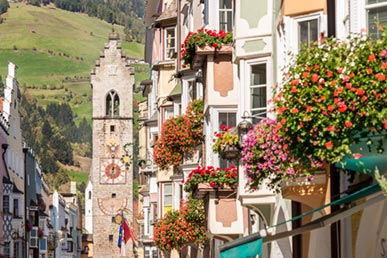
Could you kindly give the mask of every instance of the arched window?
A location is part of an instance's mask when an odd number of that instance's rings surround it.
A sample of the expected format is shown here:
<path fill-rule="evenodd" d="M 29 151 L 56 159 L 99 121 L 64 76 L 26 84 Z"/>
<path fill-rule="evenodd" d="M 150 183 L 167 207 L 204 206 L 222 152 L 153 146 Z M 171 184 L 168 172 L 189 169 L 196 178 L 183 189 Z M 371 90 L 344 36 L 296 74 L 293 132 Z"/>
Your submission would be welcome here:
<path fill-rule="evenodd" d="M 119 97 L 117 93 L 113 90 L 111 90 L 108 94 L 106 100 L 106 115 L 109 116 L 118 116 L 119 114 Z"/>

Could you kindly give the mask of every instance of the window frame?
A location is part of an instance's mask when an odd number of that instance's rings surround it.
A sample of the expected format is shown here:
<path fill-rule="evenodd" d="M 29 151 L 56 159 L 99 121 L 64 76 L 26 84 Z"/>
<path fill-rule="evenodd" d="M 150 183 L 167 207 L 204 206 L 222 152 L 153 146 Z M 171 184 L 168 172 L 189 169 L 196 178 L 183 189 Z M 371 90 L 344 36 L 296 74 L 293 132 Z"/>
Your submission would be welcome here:
<path fill-rule="evenodd" d="M 162 214 L 166 214 L 169 211 L 173 209 L 173 186 L 172 182 L 162 183 Z M 166 197 L 170 197 L 170 205 L 166 205 Z M 170 193 L 166 193 L 166 187 L 169 186 L 171 190 Z"/>
<path fill-rule="evenodd" d="M 296 55 L 300 50 L 300 47 L 299 49 L 300 44 L 299 37 L 300 33 L 299 28 L 299 24 L 302 22 L 309 21 L 317 19 L 317 32 L 318 38 L 319 40 L 322 30 L 323 32 L 324 17 L 322 12 L 315 12 L 317 13 L 306 14 L 308 15 L 299 16 L 291 18 L 292 21 L 291 26 L 289 33 L 290 34 L 288 43 L 292 46 L 293 51 Z"/>
<path fill-rule="evenodd" d="M 13 198 L 13 217 L 15 218 L 19 218 L 20 216 L 20 210 L 19 199 L 15 198 L 14 200 Z"/>
<path fill-rule="evenodd" d="M 298 21 L 298 25 L 297 29 L 298 35 L 297 33 L 298 37 L 297 43 L 298 41 L 298 46 L 297 46 L 299 50 L 301 49 L 303 45 L 308 44 L 309 47 L 313 42 L 310 38 L 311 33 L 311 29 L 310 28 L 311 22 L 314 22 L 315 20 L 317 27 L 317 34 L 316 32 L 317 37 L 316 40 L 320 39 L 319 38 L 319 19 L 317 18 L 312 18 L 314 19 L 309 19 L 301 21 Z M 307 22 L 308 24 L 308 32 L 307 30 L 308 36 L 308 43 L 302 42 L 301 31 L 301 24 Z"/>
<path fill-rule="evenodd" d="M 120 112 L 120 98 L 117 92 L 118 91 L 116 91 L 112 89 L 107 92 L 107 94 L 105 98 L 105 115 L 109 117 L 114 117 L 119 116 Z"/>
<path fill-rule="evenodd" d="M 364 22 L 368 33 L 371 33 L 370 27 L 371 29 L 371 24 L 369 24 L 369 11 L 372 10 L 383 7 L 387 8 L 387 1 L 378 3 L 368 4 L 368 0 L 363 0 L 364 6 L 365 18 Z M 380 33 L 378 29 L 376 28 L 375 32 L 377 33 L 376 36 L 377 37 L 381 36 L 380 35 Z M 387 25 L 387 22 L 386 24 L 383 25 Z M 375 25 L 376 27 L 376 24 Z"/>
<path fill-rule="evenodd" d="M 166 60 L 170 60 L 176 57 L 177 50 L 176 43 L 177 37 L 176 32 L 176 28 L 175 26 L 171 26 L 169 27 L 165 27 L 164 30 L 164 59 Z M 174 41 L 174 45 L 172 47 L 168 42 L 168 32 L 170 31 L 173 30 L 173 37 L 170 39 Z M 172 50 L 173 51 L 171 57 L 170 54 L 169 52 Z"/>
<path fill-rule="evenodd" d="M 257 113 L 258 111 L 259 116 L 263 117 L 265 116 L 269 109 L 269 105 L 268 100 L 269 102 L 270 98 L 269 92 L 271 88 L 268 86 L 270 85 L 269 81 L 271 77 L 270 76 L 270 70 L 269 63 L 267 62 L 258 62 L 256 63 L 251 63 L 248 67 L 248 74 L 249 74 L 248 78 L 249 96 L 250 96 L 249 101 L 249 113 L 252 117 L 256 111 Z M 252 68 L 253 66 L 257 66 L 260 65 L 265 65 L 266 67 L 266 83 L 264 84 L 252 84 Z M 253 107 L 252 98 L 251 98 L 253 90 L 251 89 L 256 89 L 259 88 L 264 88 L 266 93 L 266 103 L 265 107 Z M 253 122 L 258 122 L 256 121 L 260 118 L 252 118 Z"/>
<path fill-rule="evenodd" d="M 222 113 L 235 113 L 235 126 L 239 125 L 238 124 L 238 108 L 236 107 L 218 107 L 213 109 L 212 116 L 212 131 L 209 135 L 211 136 L 209 137 L 213 137 L 215 132 L 219 132 L 221 124 L 219 122 L 221 112 Z M 226 163 L 223 163 L 223 165 L 227 167 L 231 165 L 232 164 L 236 165 L 237 164 L 232 162 L 221 158 L 218 154 L 216 156 L 214 153 L 214 164 L 216 164 L 216 166 L 220 167 L 222 166 L 222 161 L 226 161 Z M 212 140 L 214 139 L 209 139 L 210 145 L 209 143 L 209 148 L 210 148 L 208 153 L 213 153 L 212 150 L 214 142 Z M 231 125 L 226 125 L 229 126 Z"/>
<path fill-rule="evenodd" d="M 10 212 L 10 196 L 8 195 L 3 195 L 3 213 L 5 214 L 9 214 Z"/>
<path fill-rule="evenodd" d="M 232 32 L 234 24 L 233 23 L 233 9 L 234 1 L 232 0 L 218 0 L 218 24 L 219 30 L 222 30 L 226 32 Z M 226 8 L 221 7 L 220 4 L 221 1 L 225 1 L 223 2 L 229 1 L 231 4 L 231 8 L 228 9 Z M 226 20 L 225 22 L 222 22 L 221 19 L 221 13 L 225 14 Z M 229 13 L 231 13 L 231 21 L 227 21 L 228 14 Z M 230 29 L 222 28 L 224 27 L 230 27 Z"/>

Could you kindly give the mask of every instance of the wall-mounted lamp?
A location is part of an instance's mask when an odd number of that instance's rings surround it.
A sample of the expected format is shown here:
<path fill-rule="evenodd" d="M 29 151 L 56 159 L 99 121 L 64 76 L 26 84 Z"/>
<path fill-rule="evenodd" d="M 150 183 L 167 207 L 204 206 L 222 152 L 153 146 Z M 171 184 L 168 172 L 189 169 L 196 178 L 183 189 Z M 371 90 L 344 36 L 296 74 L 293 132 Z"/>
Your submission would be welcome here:
<path fill-rule="evenodd" d="M 245 111 L 242 117 L 243 120 L 239 123 L 237 127 L 238 127 L 238 131 L 239 145 L 242 146 L 243 146 L 244 140 L 247 136 L 248 131 L 252 129 L 253 127 L 252 123 L 245 118 L 249 118 L 248 113 L 249 112 Z"/>
<path fill-rule="evenodd" d="M 146 169 L 144 168 L 149 167 L 153 164 L 151 160 L 149 160 L 141 159 L 140 161 L 139 159 L 138 166 L 142 169 Z"/>

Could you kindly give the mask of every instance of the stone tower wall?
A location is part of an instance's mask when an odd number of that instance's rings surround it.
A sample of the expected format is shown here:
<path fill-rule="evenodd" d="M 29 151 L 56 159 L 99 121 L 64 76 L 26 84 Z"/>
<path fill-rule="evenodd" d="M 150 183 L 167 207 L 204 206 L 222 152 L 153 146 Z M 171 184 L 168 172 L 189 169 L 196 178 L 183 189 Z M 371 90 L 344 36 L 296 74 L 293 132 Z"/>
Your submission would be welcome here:
<path fill-rule="evenodd" d="M 92 201 L 93 231 L 93 257 L 98 258 L 119 257 L 119 252 L 117 244 L 119 229 L 119 225 L 113 222 L 113 217 L 122 211 L 131 226 L 132 222 L 133 196 L 132 182 L 133 172 L 133 163 L 126 167 L 121 160 L 122 156 L 126 153 L 122 148 L 133 141 L 133 101 L 134 69 L 127 64 L 126 59 L 122 52 L 118 41 L 115 37 L 111 37 L 96 63 L 96 66 L 92 72 L 91 80 L 93 95 L 93 156 L 91 172 L 91 180 L 93 187 Z M 119 116 L 111 116 L 106 114 L 106 98 L 112 89 L 119 95 Z M 113 163 L 120 167 L 120 176 L 113 179 L 107 177 L 105 171 Z M 126 251 L 127 257 L 131 257 L 131 248 L 127 246 Z M 131 145 L 127 149 L 131 156 L 133 152 Z"/>

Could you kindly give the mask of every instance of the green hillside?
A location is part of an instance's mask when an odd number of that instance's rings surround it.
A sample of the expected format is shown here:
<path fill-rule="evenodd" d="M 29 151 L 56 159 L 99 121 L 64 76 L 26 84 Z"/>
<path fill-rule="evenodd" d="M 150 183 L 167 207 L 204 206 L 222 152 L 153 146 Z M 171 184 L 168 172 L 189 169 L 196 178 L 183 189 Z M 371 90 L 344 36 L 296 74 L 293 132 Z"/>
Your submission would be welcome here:
<path fill-rule="evenodd" d="M 89 76 L 94 64 L 108 39 L 108 35 L 112 30 L 112 25 L 96 18 L 90 17 L 84 14 L 70 12 L 50 7 L 37 7 L 20 3 L 11 3 L 7 13 L 1 16 L 6 19 L 0 25 L 0 75 L 4 78 L 7 73 L 7 65 L 9 60 L 18 66 L 18 80 L 22 87 L 27 89 L 30 95 L 35 96 L 38 100 L 39 105 L 45 106 L 49 102 L 69 102 L 73 110 L 77 115 L 76 121 L 79 122 L 84 116 L 89 119 L 91 115 L 91 93 Z M 144 45 L 132 42 L 122 42 L 123 49 L 128 57 L 143 59 Z M 140 73 L 136 75 L 136 81 L 147 77 L 147 66 L 138 65 Z M 119 33 L 123 34 L 123 27 L 114 25 L 114 29 Z"/>

